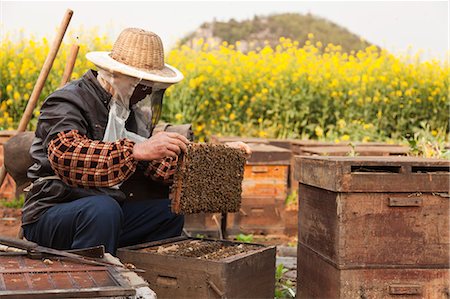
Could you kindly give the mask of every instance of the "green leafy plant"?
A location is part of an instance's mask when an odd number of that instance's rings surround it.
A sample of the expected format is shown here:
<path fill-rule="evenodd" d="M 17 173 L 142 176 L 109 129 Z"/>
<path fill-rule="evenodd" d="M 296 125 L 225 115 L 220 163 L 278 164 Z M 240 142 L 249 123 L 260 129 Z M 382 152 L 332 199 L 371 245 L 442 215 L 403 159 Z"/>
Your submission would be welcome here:
<path fill-rule="evenodd" d="M 409 154 L 413 156 L 418 156 L 427 158 L 431 158 L 450 159 L 450 150 L 445 147 L 445 131 L 431 130 L 429 124 L 425 122 L 420 122 L 420 128 L 415 130 L 413 134 L 407 134 L 405 138 L 409 145 L 410 149 Z"/>
<path fill-rule="evenodd" d="M 235 240 L 240 242 L 249 243 L 253 242 L 254 236 L 251 234 L 247 234 L 249 235 L 243 234 L 242 233 L 238 235 L 235 238 Z"/>
<path fill-rule="evenodd" d="M 285 203 L 286 206 L 297 204 L 298 198 L 298 194 L 297 190 L 292 190 L 286 198 Z"/>
<path fill-rule="evenodd" d="M 295 292 L 293 286 L 293 282 L 288 279 L 285 278 L 284 275 L 288 270 L 289 269 L 285 268 L 283 264 L 279 264 L 276 268 L 275 275 L 275 295 L 274 297 L 278 299 L 281 298 L 295 298 Z"/>
<path fill-rule="evenodd" d="M 18 209 L 22 208 L 22 207 L 24 203 L 25 197 L 22 193 L 19 197 L 9 200 L 6 199 L 0 200 L 0 205 L 1 207 Z"/>

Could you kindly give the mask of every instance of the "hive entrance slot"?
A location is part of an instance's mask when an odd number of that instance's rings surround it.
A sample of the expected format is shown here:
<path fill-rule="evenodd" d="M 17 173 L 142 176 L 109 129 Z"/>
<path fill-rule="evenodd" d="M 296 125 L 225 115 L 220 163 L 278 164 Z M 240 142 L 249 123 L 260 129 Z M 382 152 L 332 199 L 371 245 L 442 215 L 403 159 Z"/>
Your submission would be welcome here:
<path fill-rule="evenodd" d="M 437 173 L 439 172 L 446 173 L 450 172 L 450 167 L 444 166 L 412 166 L 412 173 Z"/>
<path fill-rule="evenodd" d="M 398 166 L 373 166 L 363 165 L 359 165 L 357 166 L 351 166 L 351 172 L 354 173 L 358 172 L 359 173 L 400 173 L 402 167 Z"/>

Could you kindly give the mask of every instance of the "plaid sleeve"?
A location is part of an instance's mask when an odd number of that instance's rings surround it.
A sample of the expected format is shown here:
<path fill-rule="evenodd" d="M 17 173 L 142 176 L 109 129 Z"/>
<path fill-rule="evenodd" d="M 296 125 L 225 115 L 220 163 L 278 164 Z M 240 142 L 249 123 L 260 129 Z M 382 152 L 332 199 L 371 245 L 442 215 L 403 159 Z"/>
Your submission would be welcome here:
<path fill-rule="evenodd" d="M 59 177 L 67 184 L 74 187 L 110 187 L 122 182 L 129 178 L 135 171 L 137 162 L 132 156 L 132 150 L 135 143 L 127 139 L 123 139 L 113 142 L 106 142 L 91 140 L 86 137 L 79 134 L 77 130 L 72 130 L 58 133 L 56 137 L 51 140 L 48 147 L 48 158 L 52 168 Z"/>
<path fill-rule="evenodd" d="M 152 179 L 156 181 L 160 181 L 164 183 L 172 183 L 174 175 L 177 169 L 178 157 L 173 158 L 169 157 L 162 160 L 150 161 L 148 166 L 144 174 L 148 176 Z"/>

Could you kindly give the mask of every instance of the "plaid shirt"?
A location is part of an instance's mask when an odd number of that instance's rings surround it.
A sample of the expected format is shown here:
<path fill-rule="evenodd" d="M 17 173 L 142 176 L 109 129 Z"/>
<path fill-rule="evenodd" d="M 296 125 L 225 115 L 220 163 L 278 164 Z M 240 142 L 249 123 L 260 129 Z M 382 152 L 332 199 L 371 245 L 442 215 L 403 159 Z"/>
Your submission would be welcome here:
<path fill-rule="evenodd" d="M 137 162 L 132 156 L 133 147 L 135 143 L 127 139 L 123 139 L 113 142 L 107 142 L 91 140 L 86 137 L 79 134 L 77 129 L 65 132 L 61 132 L 49 143 L 48 150 L 48 158 L 52 168 L 55 172 L 64 182 L 73 187 L 112 187 L 128 179 L 136 170 Z M 150 161 L 146 170 L 145 174 L 154 180 L 170 183 L 176 170 L 177 164 L 177 159 L 167 158 L 160 161 Z"/>

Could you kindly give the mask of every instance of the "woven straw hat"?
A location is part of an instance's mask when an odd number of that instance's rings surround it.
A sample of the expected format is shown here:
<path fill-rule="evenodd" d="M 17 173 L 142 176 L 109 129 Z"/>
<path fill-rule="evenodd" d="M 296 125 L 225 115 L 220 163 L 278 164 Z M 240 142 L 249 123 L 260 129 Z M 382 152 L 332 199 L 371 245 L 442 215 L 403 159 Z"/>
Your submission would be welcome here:
<path fill-rule="evenodd" d="M 155 82 L 172 83 L 176 83 L 182 80 L 183 76 L 181 72 L 175 68 L 169 65 L 164 63 L 164 55 L 163 46 L 160 37 L 154 33 L 140 29 L 134 28 L 128 28 L 123 30 L 114 44 L 111 52 L 90 52 L 86 54 L 86 58 L 92 62 L 98 67 L 112 72 L 116 72 L 141 79 Z"/>

